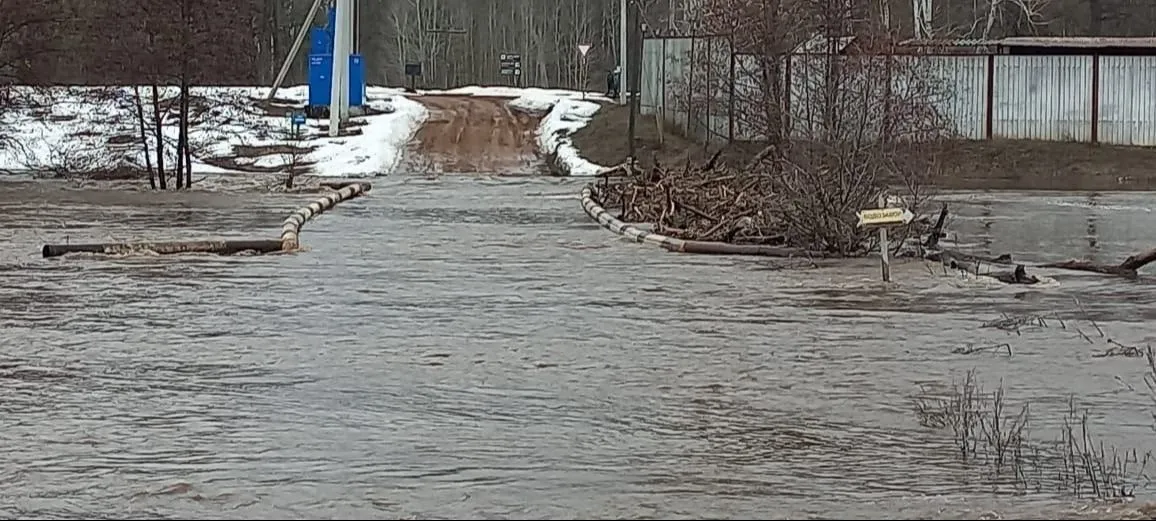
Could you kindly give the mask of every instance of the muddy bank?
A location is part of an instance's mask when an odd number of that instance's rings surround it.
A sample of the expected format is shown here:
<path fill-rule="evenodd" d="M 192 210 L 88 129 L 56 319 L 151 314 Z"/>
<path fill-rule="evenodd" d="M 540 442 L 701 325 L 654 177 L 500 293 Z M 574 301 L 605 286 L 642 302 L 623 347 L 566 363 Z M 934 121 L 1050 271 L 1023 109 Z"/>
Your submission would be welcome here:
<path fill-rule="evenodd" d="M 945 169 L 935 185 L 944 189 L 1077 190 L 1156 190 L 1156 148 L 1129 147 L 1075 143 L 1010 140 L 958 141 L 938 151 Z M 628 112 L 624 107 L 607 104 L 595 114 L 588 125 L 574 133 L 573 140 L 583 156 L 595 163 L 608 165 L 620 163 L 629 151 L 625 133 L 628 127 Z M 642 116 L 636 121 L 637 137 L 636 146 L 638 159 L 646 166 L 656 161 L 666 165 L 681 163 L 688 158 L 700 160 L 717 150 L 688 140 L 676 134 L 676 129 L 666 126 L 662 142 L 654 117 Z M 761 146 L 750 143 L 737 143 L 727 147 L 723 157 L 741 161 L 758 152 Z"/>

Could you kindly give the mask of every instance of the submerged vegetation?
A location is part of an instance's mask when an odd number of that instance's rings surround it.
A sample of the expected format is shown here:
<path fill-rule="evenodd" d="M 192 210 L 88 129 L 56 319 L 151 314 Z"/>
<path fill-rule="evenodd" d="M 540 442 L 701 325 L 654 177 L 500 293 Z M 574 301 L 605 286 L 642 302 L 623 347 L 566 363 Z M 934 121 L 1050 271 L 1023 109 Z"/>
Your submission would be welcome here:
<path fill-rule="evenodd" d="M 1067 395 L 1067 410 L 1058 423 L 1058 433 L 1036 436 L 1032 426 L 1040 426 L 1043 431 L 1055 431 L 1056 421 L 1033 414 L 1034 408 L 1029 400 L 1013 401 L 1003 378 L 991 389 L 982 384 L 977 369 L 971 369 L 941 390 L 922 385 L 912 402 L 919 425 L 941 432 L 948 437 L 960 461 L 982 472 L 997 489 L 1003 487 L 1019 493 L 1056 493 L 1084 499 L 1105 500 L 1131 499 L 1151 485 L 1150 468 L 1155 464 L 1152 448 L 1122 448 L 1108 445 L 1096 433 L 1089 409 L 1081 406 L 1075 394 Z M 1075 332 L 1081 342 L 1103 347 L 1089 354 L 1090 358 L 1145 357 L 1144 387 L 1156 421 L 1156 350 L 1151 346 L 1131 346 L 1112 339 L 1094 319 L 1084 318 L 1085 326 L 1052 313 L 1047 315 L 1004 316 L 984 323 L 981 327 L 999 329 L 1018 336 L 1031 329 L 1057 327 Z M 991 353 L 1012 356 L 1011 343 L 955 348 L 952 353 L 965 355 Z M 1136 391 L 1137 387 L 1116 376 L 1126 390 Z"/>

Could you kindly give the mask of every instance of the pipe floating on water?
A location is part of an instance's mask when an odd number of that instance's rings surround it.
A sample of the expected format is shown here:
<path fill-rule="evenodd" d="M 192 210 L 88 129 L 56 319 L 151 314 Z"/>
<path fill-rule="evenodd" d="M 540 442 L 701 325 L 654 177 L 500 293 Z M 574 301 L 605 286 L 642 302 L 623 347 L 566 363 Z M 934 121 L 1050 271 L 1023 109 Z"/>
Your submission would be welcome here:
<path fill-rule="evenodd" d="M 245 252 L 261 254 L 297 251 L 300 247 L 299 238 L 301 227 L 314 217 L 344 201 L 363 195 L 371 189 L 371 184 L 364 182 L 345 182 L 335 181 L 328 185 L 340 188 L 295 211 L 284 220 L 280 239 L 238 240 L 211 240 L 164 242 L 65 244 L 45 244 L 42 249 L 43 258 L 62 256 L 71 253 L 126 254 L 148 252 L 164 255 L 186 253 L 208 253 L 222 255 L 233 255 Z"/>
<path fill-rule="evenodd" d="M 43 245 L 42 254 L 44 258 L 56 257 L 72 253 L 125 254 L 148 252 L 159 254 L 200 253 L 208 253 L 222 255 L 232 255 L 244 252 L 251 252 L 263 254 L 281 251 L 282 245 L 280 240 L 205 240 L 199 241 L 119 243 L 89 244 Z"/>
<path fill-rule="evenodd" d="M 302 226 L 314 217 L 332 208 L 343 201 L 357 197 L 369 191 L 373 185 L 362 182 L 353 182 L 337 190 L 318 199 L 312 203 L 293 212 L 283 221 L 281 236 L 281 250 L 286 252 L 298 250 L 300 246 L 299 236 Z"/>

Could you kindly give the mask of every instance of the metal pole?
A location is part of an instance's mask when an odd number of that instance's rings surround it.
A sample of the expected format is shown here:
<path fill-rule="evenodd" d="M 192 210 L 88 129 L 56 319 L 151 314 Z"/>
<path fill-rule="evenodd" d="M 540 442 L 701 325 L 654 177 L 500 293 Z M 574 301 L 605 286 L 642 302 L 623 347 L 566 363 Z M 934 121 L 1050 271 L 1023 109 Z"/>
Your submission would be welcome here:
<path fill-rule="evenodd" d="M 629 100 L 628 139 L 628 154 L 632 165 L 635 155 L 636 116 L 638 109 L 638 96 L 634 95 L 634 79 L 638 78 L 638 73 L 641 69 L 638 65 L 640 54 L 635 52 L 641 41 L 639 30 L 639 20 L 637 3 L 632 0 L 632 9 L 628 12 L 632 15 L 630 19 L 630 45 L 627 64 L 629 73 L 626 77 L 630 79 L 623 86 L 624 91 L 632 91 Z"/>
<path fill-rule="evenodd" d="M 299 30 L 291 50 L 285 59 L 278 73 L 266 99 L 271 100 L 274 96 L 284 81 L 290 68 L 298 53 L 310 26 L 324 0 L 314 0 L 307 16 Z"/>
<path fill-rule="evenodd" d="M 344 13 L 341 17 L 339 23 L 346 25 L 346 33 L 341 53 L 341 69 L 344 74 L 341 75 L 341 122 L 349 122 L 349 55 L 354 53 L 354 0 L 344 0 Z"/>
<path fill-rule="evenodd" d="M 625 106 L 627 102 L 627 92 L 629 87 L 627 68 L 627 12 L 628 0 L 620 0 L 620 25 L 619 68 L 619 87 L 620 103 Z"/>
<path fill-rule="evenodd" d="M 348 52 L 345 51 L 346 33 L 347 27 L 344 22 L 346 6 L 345 0 L 336 0 L 336 6 L 334 36 L 334 48 L 332 56 L 332 62 L 329 135 L 333 137 L 338 136 L 340 127 L 342 111 L 342 96 L 344 83 L 343 79 L 347 74 Z"/>
<path fill-rule="evenodd" d="M 889 283 L 891 279 L 890 272 L 888 230 L 886 226 L 880 226 L 880 247 L 882 280 Z M 881 193 L 878 198 L 878 208 L 886 208 L 887 198 L 886 193 Z"/>

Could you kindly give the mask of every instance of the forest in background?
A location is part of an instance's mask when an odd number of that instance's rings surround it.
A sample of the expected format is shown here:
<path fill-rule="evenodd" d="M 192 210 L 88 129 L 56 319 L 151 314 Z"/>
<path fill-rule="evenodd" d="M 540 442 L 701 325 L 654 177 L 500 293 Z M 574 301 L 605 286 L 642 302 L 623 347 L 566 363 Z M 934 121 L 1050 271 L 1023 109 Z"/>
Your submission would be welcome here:
<path fill-rule="evenodd" d="M 123 64 L 154 59 L 159 47 L 132 34 L 151 31 L 161 37 L 174 32 L 168 14 L 183 8 L 206 18 L 187 23 L 196 27 L 202 47 L 196 51 L 200 61 L 224 65 L 204 72 L 198 80 L 221 85 L 270 85 L 309 8 L 311 0 L 40 0 L 0 0 L 0 83 L 57 84 L 107 84 L 132 82 L 135 71 Z M 509 80 L 498 73 L 498 55 L 509 52 L 522 54 L 523 86 L 577 88 L 582 80 L 578 44 L 590 43 L 588 88 L 601 89 L 617 58 L 619 0 L 361 0 L 359 45 L 367 65 L 367 82 L 377 85 L 404 85 L 404 63 L 421 61 L 424 73 L 419 85 L 436 88 L 475 84 L 506 84 Z M 914 36 L 914 5 L 930 6 L 930 37 L 969 38 L 1034 35 L 1150 36 L 1156 29 L 1156 1 L 1139 0 L 873 0 L 896 34 Z M 682 35 L 691 33 L 699 0 L 643 0 L 643 21 L 652 33 Z M 304 84 L 308 40 L 287 78 L 287 84 Z M 785 0 L 745 0 L 749 3 L 771 4 Z"/>

